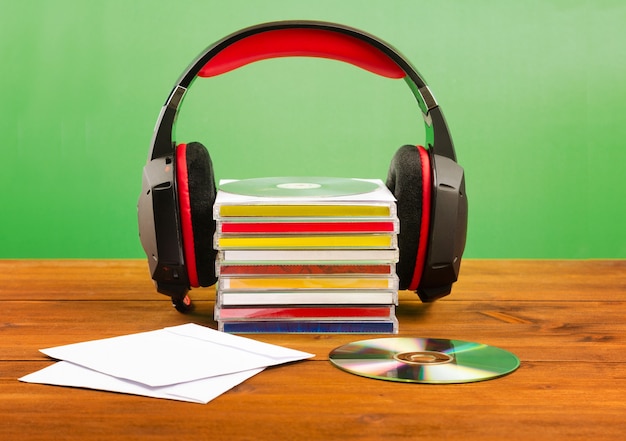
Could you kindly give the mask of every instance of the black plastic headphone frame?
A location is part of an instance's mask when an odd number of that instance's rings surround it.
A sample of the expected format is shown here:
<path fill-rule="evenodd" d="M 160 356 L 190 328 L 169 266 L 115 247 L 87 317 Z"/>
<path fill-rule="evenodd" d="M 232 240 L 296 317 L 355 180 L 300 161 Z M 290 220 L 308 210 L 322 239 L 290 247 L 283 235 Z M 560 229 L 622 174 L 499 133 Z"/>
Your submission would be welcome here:
<path fill-rule="evenodd" d="M 161 110 L 152 139 L 148 161 L 143 171 L 143 183 L 138 205 L 139 228 L 141 241 L 148 258 L 150 273 L 158 292 L 169 295 L 177 308 L 184 311 L 190 286 L 183 252 L 174 163 L 176 143 L 173 135 L 177 114 L 186 93 L 202 68 L 215 56 L 234 43 L 247 37 L 264 32 L 283 29 L 308 28 L 340 33 L 354 37 L 380 50 L 405 72 L 405 79 L 414 95 L 423 114 L 426 132 L 426 144 L 432 169 L 431 219 L 426 259 L 417 292 L 423 302 L 429 302 L 449 294 L 453 283 L 457 280 L 466 239 L 467 221 L 467 201 L 465 189 L 463 168 L 457 164 L 454 146 L 443 113 L 426 83 L 414 67 L 394 48 L 374 36 L 356 29 L 332 23 L 312 21 L 281 21 L 253 26 L 234 33 L 211 45 L 194 60 L 179 78 Z"/>

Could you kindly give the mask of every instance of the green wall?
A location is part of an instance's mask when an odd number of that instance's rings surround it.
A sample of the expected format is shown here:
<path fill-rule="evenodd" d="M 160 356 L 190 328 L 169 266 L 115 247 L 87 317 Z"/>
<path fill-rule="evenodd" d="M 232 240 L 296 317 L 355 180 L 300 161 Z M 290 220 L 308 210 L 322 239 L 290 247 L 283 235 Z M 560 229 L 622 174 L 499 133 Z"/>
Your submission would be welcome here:
<path fill-rule="evenodd" d="M 569 258 L 626 257 L 625 163 L 626 115 L 626 4 L 622 1 L 471 0 L 443 1 L 401 0 L 203 0 L 154 1 L 6 0 L 0 2 L 1 109 L 0 128 L 4 165 L 1 175 L 0 258 L 97 257 L 142 257 L 136 226 L 136 200 L 153 127 L 161 106 L 182 70 L 206 46 L 237 29 L 262 22 L 287 19 L 315 19 L 339 22 L 366 30 L 393 44 L 413 62 L 428 81 L 448 119 L 461 164 L 465 167 L 470 206 L 467 258 Z M 210 149 L 218 178 L 306 174 L 384 178 L 393 152 L 404 143 L 423 143 L 421 118 L 405 83 L 380 78 L 347 65 L 326 60 L 282 59 L 258 63 L 225 76 L 196 82 L 180 115 L 177 134 L 178 141 L 202 141 Z"/>

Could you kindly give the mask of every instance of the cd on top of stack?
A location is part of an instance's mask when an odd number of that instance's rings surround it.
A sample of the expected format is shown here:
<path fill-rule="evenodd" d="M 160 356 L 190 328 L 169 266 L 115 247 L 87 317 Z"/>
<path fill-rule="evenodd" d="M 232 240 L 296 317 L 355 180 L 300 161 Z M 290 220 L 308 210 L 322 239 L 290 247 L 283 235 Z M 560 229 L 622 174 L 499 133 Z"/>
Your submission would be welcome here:
<path fill-rule="evenodd" d="M 399 226 L 394 197 L 381 180 L 311 177 L 278 177 L 222 181 L 214 205 L 214 217 L 216 221 L 215 248 L 219 251 L 215 269 L 219 275 L 215 315 L 220 331 L 239 333 L 396 333 L 398 329 L 395 311 L 398 295 L 398 281 L 394 267 L 398 259 L 397 237 Z"/>

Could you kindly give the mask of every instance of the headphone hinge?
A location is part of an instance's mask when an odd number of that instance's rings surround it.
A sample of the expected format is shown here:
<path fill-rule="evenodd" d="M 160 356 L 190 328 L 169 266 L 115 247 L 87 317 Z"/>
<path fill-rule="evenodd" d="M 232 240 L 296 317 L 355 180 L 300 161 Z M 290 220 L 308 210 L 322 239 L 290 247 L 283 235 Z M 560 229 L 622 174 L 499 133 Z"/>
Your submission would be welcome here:
<path fill-rule="evenodd" d="M 179 85 L 177 85 L 170 95 L 166 103 L 165 106 L 174 110 L 177 110 L 187 90 L 187 89 Z"/>
<path fill-rule="evenodd" d="M 426 110 L 429 111 L 439 106 L 434 96 L 427 85 L 422 87 L 418 88 L 418 90 L 426 107 Z"/>

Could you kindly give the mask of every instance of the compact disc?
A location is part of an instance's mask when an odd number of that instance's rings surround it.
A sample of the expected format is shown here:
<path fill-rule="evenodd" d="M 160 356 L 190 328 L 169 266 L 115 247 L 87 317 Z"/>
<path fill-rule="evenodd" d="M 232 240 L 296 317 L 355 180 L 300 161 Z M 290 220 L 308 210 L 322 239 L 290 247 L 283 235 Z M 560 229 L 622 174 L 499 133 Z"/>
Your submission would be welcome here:
<path fill-rule="evenodd" d="M 256 178 L 233 181 L 220 185 L 220 190 L 231 193 L 242 195 L 260 197 L 331 197 L 352 195 L 370 192 L 378 188 L 378 184 L 374 182 L 347 178 L 319 177 L 267 177 L 263 178 Z"/>
<path fill-rule="evenodd" d="M 519 367 L 520 361 L 514 354 L 499 348 L 478 343 L 457 340 L 422 338 L 380 338 L 355 342 L 334 349 L 330 354 L 330 361 L 339 368 L 348 372 L 369 378 L 401 382 L 440 384 L 462 383 L 483 381 L 509 374 Z"/>

